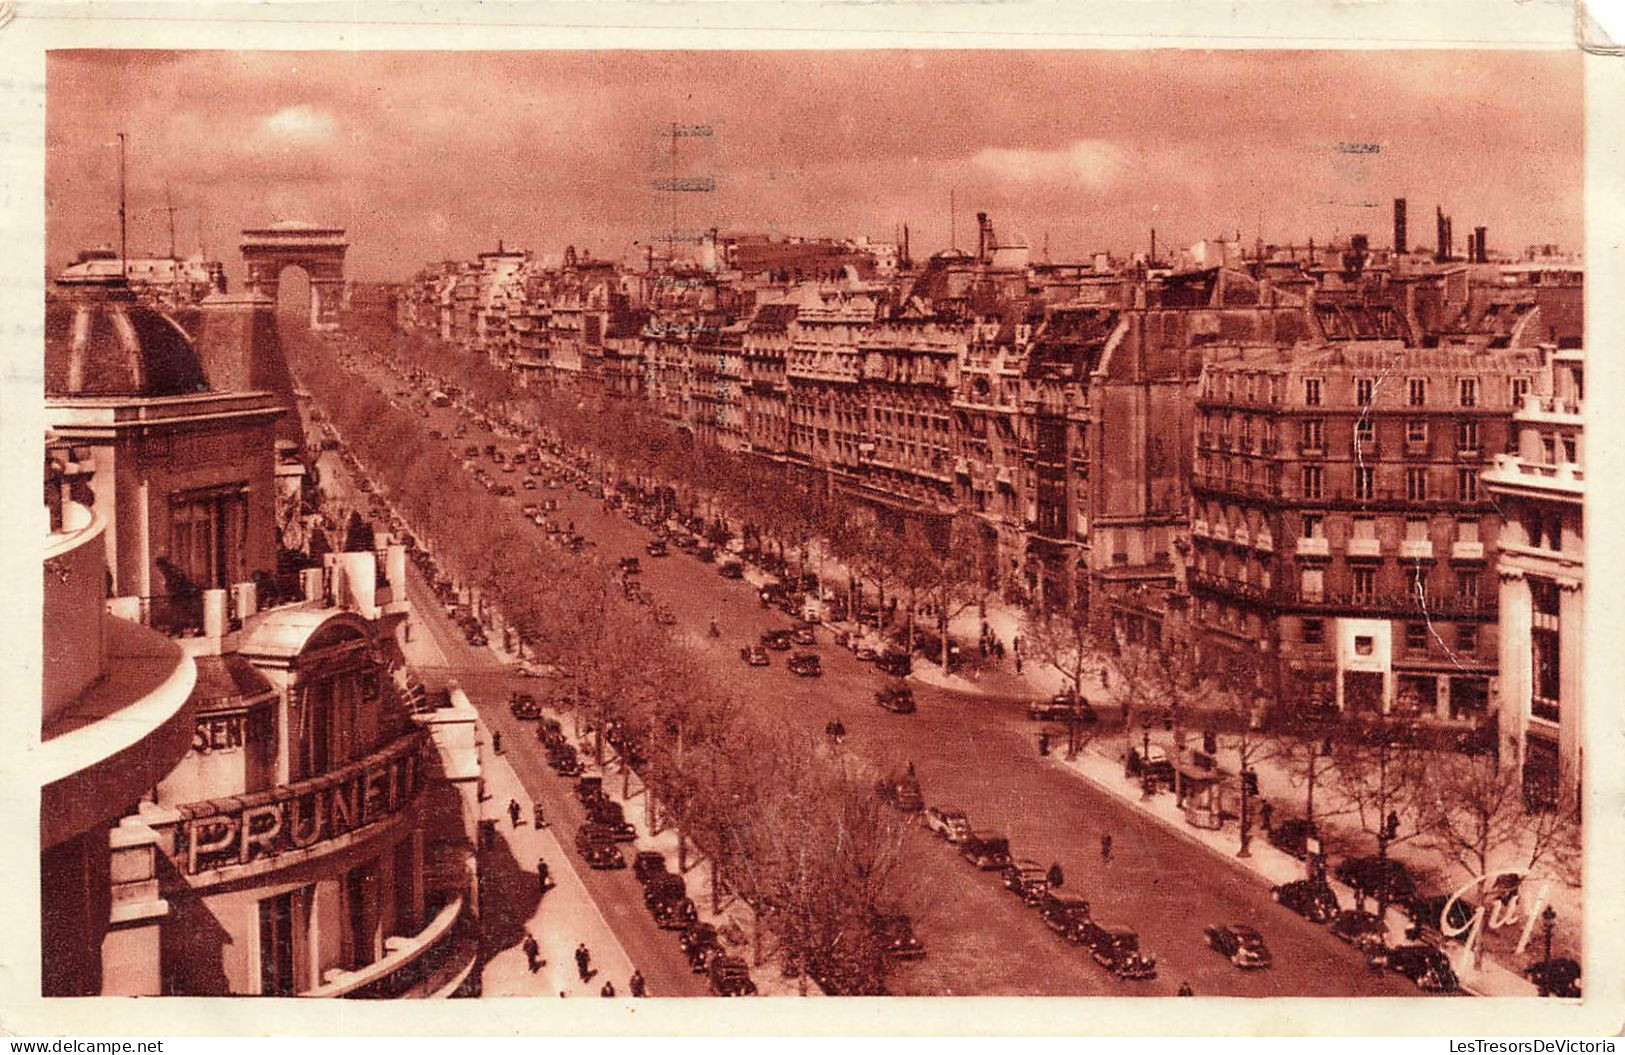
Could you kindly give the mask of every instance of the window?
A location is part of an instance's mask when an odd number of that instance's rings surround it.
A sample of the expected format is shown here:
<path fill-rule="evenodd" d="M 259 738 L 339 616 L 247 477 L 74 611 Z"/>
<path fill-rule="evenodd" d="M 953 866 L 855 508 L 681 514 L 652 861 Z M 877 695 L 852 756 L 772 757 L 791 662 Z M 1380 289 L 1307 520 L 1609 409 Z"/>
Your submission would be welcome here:
<path fill-rule="evenodd" d="M 1317 378 L 1304 378 L 1305 406 L 1322 406 L 1321 380 Z"/>
<path fill-rule="evenodd" d="M 239 485 L 215 491 L 182 493 L 172 496 L 170 511 L 170 548 L 168 560 L 190 586 L 197 589 L 224 588 L 248 578 L 244 558 L 247 542 L 247 495 L 245 486 Z"/>
<path fill-rule="evenodd" d="M 1475 407 L 1477 403 L 1478 382 L 1476 378 L 1460 378 L 1459 383 L 1459 406 L 1464 407 Z"/>
<path fill-rule="evenodd" d="M 1357 466 L 1354 471 L 1355 497 L 1359 499 L 1370 499 L 1374 497 L 1374 467 L 1368 466 Z"/>
<path fill-rule="evenodd" d="M 1300 422 L 1300 428 L 1302 445 L 1305 450 L 1323 450 L 1323 423 L 1321 419 L 1307 419 Z"/>
<path fill-rule="evenodd" d="M 1324 517 L 1317 514 L 1305 514 L 1302 519 L 1302 537 L 1312 539 L 1324 537 Z"/>
<path fill-rule="evenodd" d="M 1303 644 L 1318 645 L 1323 644 L 1325 639 L 1325 630 L 1323 620 L 1306 618 L 1301 621 L 1300 628 L 1300 636 Z"/>
<path fill-rule="evenodd" d="M 1375 382 L 1373 378 L 1357 378 L 1356 383 L 1356 401 L 1358 406 L 1370 406 L 1373 401 Z"/>
<path fill-rule="evenodd" d="M 1426 651 L 1429 640 L 1428 626 L 1424 623 L 1407 623 L 1405 629 L 1405 646 L 1407 650 L 1414 652 Z"/>
<path fill-rule="evenodd" d="M 1317 466 L 1304 466 L 1302 470 L 1302 490 L 1304 498 L 1317 499 L 1322 497 L 1323 475 L 1321 467 Z"/>
<path fill-rule="evenodd" d="M 1362 445 L 1368 445 L 1375 441 L 1375 422 L 1366 416 L 1356 420 L 1355 435 L 1356 442 Z"/>
<path fill-rule="evenodd" d="M 1476 652 L 1478 646 L 1479 628 L 1477 624 L 1465 623 L 1456 626 L 1456 644 L 1458 652 L 1469 653 Z"/>
<path fill-rule="evenodd" d="M 1469 468 L 1460 468 L 1458 472 L 1458 499 L 1463 502 L 1476 502 L 1478 498 L 1478 474 L 1476 470 Z"/>
<path fill-rule="evenodd" d="M 1475 519 L 1463 518 L 1456 521 L 1456 538 L 1457 542 L 1475 543 L 1480 541 L 1480 528 L 1479 521 Z"/>
<path fill-rule="evenodd" d="M 1423 406 L 1426 402 L 1426 381 L 1422 378 L 1410 378 L 1407 383 L 1408 405 L 1413 406 Z"/>
<path fill-rule="evenodd" d="M 1353 571 L 1353 592 L 1357 600 L 1368 601 L 1376 594 L 1376 569 L 1369 567 L 1355 567 Z"/>
<path fill-rule="evenodd" d="M 1473 452 L 1479 450 L 1479 426 L 1477 422 L 1469 421 L 1457 423 L 1457 451 L 1462 452 Z"/>
<path fill-rule="evenodd" d="M 1546 465 L 1556 465 L 1556 441 L 1554 436 L 1548 433 L 1542 435 L 1542 444 L 1543 460 Z"/>
<path fill-rule="evenodd" d="M 294 975 L 294 890 L 289 892 L 258 902 L 259 925 L 260 993 L 266 996 L 296 996 Z"/>
<path fill-rule="evenodd" d="M 1562 441 L 1564 457 L 1565 462 L 1572 464 L 1577 464 L 1578 460 L 1577 455 L 1577 444 L 1575 438 L 1571 436 L 1565 436 Z"/>
<path fill-rule="evenodd" d="M 1406 440 L 1409 445 L 1423 445 L 1427 443 L 1428 437 L 1428 424 L 1426 419 L 1409 419 L 1406 424 Z"/>
<path fill-rule="evenodd" d="M 1523 399 L 1528 395 L 1531 389 L 1531 382 L 1529 378 L 1513 378 L 1511 384 L 1513 410 L 1516 411 L 1522 408 Z"/>
<path fill-rule="evenodd" d="M 1475 600 L 1479 595 L 1479 573 L 1475 571 L 1460 571 L 1457 575 L 1457 597 L 1465 601 Z"/>
<path fill-rule="evenodd" d="M 1406 496 L 1409 501 L 1425 501 L 1427 497 L 1427 482 L 1428 476 L 1426 468 L 1413 467 L 1406 469 Z"/>
<path fill-rule="evenodd" d="M 1560 614 L 1560 591 L 1554 580 L 1530 575 L 1528 579 L 1532 603 L 1531 658 L 1532 662 L 1531 711 L 1535 717 L 1554 722 L 1560 720 L 1561 676 L 1560 649 L 1561 645 Z"/>

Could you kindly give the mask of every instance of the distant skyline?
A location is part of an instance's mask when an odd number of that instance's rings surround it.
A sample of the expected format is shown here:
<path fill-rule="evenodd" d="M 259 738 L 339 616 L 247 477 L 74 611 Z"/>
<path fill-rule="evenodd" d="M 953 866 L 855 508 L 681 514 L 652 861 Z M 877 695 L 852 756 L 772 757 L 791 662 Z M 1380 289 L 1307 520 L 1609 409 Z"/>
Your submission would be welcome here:
<path fill-rule="evenodd" d="M 1408 198 L 1412 245 L 1432 245 L 1435 204 L 1453 216 L 1458 252 L 1473 226 L 1487 226 L 1492 253 L 1550 241 L 1578 251 L 1583 237 L 1581 61 L 1574 52 L 1027 52 L 959 51 L 705 52 L 52 52 L 47 65 L 47 264 L 54 272 L 84 246 L 117 242 L 117 132 L 127 132 L 130 253 L 168 253 L 166 187 L 175 207 L 176 247 L 183 256 L 203 245 L 240 282 L 239 230 L 290 218 L 344 226 L 352 242 L 348 272 L 360 280 L 401 280 L 427 263 L 508 245 L 555 257 L 569 244 L 603 258 L 635 253 L 672 226 L 889 240 L 907 222 L 917 259 L 950 244 L 950 195 L 958 202 L 957 244 L 975 247 L 975 212 L 988 211 L 1001 238 L 1020 237 L 1057 259 L 1145 249 L 1153 225 L 1161 247 L 1227 235 L 1278 243 L 1364 232 L 1380 247 L 1391 243 L 1390 200 Z M 699 133 L 678 138 L 678 177 L 714 180 L 713 191 L 671 195 L 652 188 L 671 175 L 671 125 Z"/>

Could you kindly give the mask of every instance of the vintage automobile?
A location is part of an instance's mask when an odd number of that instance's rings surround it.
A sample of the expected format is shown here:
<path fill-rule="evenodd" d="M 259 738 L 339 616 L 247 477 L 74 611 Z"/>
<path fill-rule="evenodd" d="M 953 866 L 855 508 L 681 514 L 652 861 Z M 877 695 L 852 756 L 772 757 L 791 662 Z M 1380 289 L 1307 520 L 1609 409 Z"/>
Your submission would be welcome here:
<path fill-rule="evenodd" d="M 694 551 L 694 556 L 703 563 L 710 563 L 715 560 L 716 554 L 716 548 L 709 544 L 703 544 L 696 547 Z"/>
<path fill-rule="evenodd" d="M 1270 892 L 1273 900 L 1314 923 L 1327 923 L 1338 915 L 1340 908 L 1335 891 L 1322 880 L 1302 879 L 1272 887 Z"/>
<path fill-rule="evenodd" d="M 659 901 L 652 908 L 655 923 L 660 929 L 675 930 L 685 930 L 698 921 L 697 909 L 691 898 L 685 897 L 679 898 L 670 898 Z"/>
<path fill-rule="evenodd" d="M 1388 969 L 1409 979 L 1420 989 L 1434 993 L 1454 993 L 1460 990 L 1459 981 L 1446 954 L 1436 946 L 1420 943 L 1397 946 L 1386 953 L 1385 962 Z"/>
<path fill-rule="evenodd" d="M 743 579 L 744 573 L 744 564 L 739 560 L 730 558 L 719 563 L 717 567 L 718 574 L 722 577 L 736 580 Z"/>
<path fill-rule="evenodd" d="M 613 843 L 617 841 L 615 830 L 607 826 L 588 820 L 577 829 L 575 840 L 578 850 L 584 851 L 587 846 L 594 843 Z"/>
<path fill-rule="evenodd" d="M 1028 720 L 1065 721 L 1074 717 L 1085 723 L 1094 723 L 1097 719 L 1096 713 L 1086 699 L 1069 693 L 1059 693 L 1047 699 L 1034 699 L 1028 703 L 1027 714 Z"/>
<path fill-rule="evenodd" d="M 679 938 L 680 947 L 685 955 L 690 955 L 697 949 L 709 946 L 716 948 L 719 944 L 717 928 L 709 923 L 696 923 L 685 930 Z"/>
<path fill-rule="evenodd" d="M 900 775 L 894 774 L 880 779 L 876 784 L 877 793 L 888 805 L 905 812 L 918 812 L 924 808 L 923 798 L 918 781 L 912 774 L 906 772 Z"/>
<path fill-rule="evenodd" d="M 816 646 L 816 636 L 812 624 L 803 623 L 795 627 L 791 633 L 792 641 L 796 644 L 806 646 Z"/>
<path fill-rule="evenodd" d="M 640 883 L 646 886 L 651 880 L 660 875 L 668 874 L 665 857 L 661 853 L 649 851 L 640 851 L 635 855 L 632 867 L 634 874 Z"/>
<path fill-rule="evenodd" d="M 1479 906 L 1471 899 L 1443 894 L 1419 895 L 1403 908 L 1428 940 L 1462 940 Z"/>
<path fill-rule="evenodd" d="M 641 564 L 639 558 L 634 556 L 629 556 L 620 558 L 619 567 L 622 573 L 627 575 L 638 574 L 641 572 Z"/>
<path fill-rule="evenodd" d="M 880 657 L 880 653 L 872 646 L 859 644 L 854 649 L 854 655 L 861 662 L 877 662 Z"/>
<path fill-rule="evenodd" d="M 750 977 L 747 965 L 738 958 L 727 956 L 713 958 L 709 971 L 711 989 L 716 995 L 725 997 L 752 996 L 757 993 L 757 987 Z"/>
<path fill-rule="evenodd" d="M 787 663 L 787 669 L 800 677 L 817 677 L 822 675 L 820 657 L 815 653 L 801 652 L 793 655 Z"/>
<path fill-rule="evenodd" d="M 1250 969 L 1267 968 L 1271 966 L 1272 957 L 1260 934 L 1250 926 L 1242 924 L 1219 924 L 1206 927 L 1205 935 L 1208 946 L 1223 955 L 1239 968 Z"/>
<path fill-rule="evenodd" d="M 1046 868 L 1037 861 L 1030 859 L 1017 859 L 1001 870 L 1002 885 L 1008 890 L 1016 894 L 1029 904 L 1039 904 L 1049 890 Z"/>
<path fill-rule="evenodd" d="M 658 558 L 668 557 L 668 544 L 662 539 L 655 539 L 646 544 L 645 550 L 648 556 Z"/>
<path fill-rule="evenodd" d="M 580 847 L 581 855 L 590 868 L 596 870 L 612 870 L 625 868 L 626 864 L 619 848 L 612 842 L 592 842 Z"/>
<path fill-rule="evenodd" d="M 605 801 L 595 803 L 589 811 L 590 822 L 595 826 L 612 834 L 613 840 L 619 842 L 636 840 L 636 829 L 626 820 L 618 803 Z"/>
<path fill-rule="evenodd" d="M 652 911 L 656 905 L 664 901 L 687 898 L 686 887 L 683 878 L 670 872 L 653 876 L 644 884 L 644 902 L 646 907 Z"/>
<path fill-rule="evenodd" d="M 1004 869 L 1011 861 L 1009 843 L 1007 838 L 992 832 L 974 832 L 961 842 L 959 848 L 962 856 L 980 870 L 988 871 Z"/>
<path fill-rule="evenodd" d="M 1363 946 L 1369 943 L 1381 944 L 1386 928 L 1381 920 L 1373 914 L 1365 911 L 1352 909 L 1339 911 L 1331 923 L 1330 931 L 1336 938 L 1354 945 Z"/>
<path fill-rule="evenodd" d="M 1527 966 L 1524 975 L 1539 988 L 1556 998 L 1577 999 L 1583 996 L 1580 984 L 1582 966 L 1575 960 L 1566 956 L 1544 961 L 1538 961 Z"/>
<path fill-rule="evenodd" d="M 584 776 L 578 780 L 575 790 L 575 794 L 579 801 L 585 804 L 592 800 L 605 797 L 603 789 L 603 780 L 601 776 Z"/>
<path fill-rule="evenodd" d="M 895 677 L 906 677 L 912 672 L 912 660 L 908 655 L 900 652 L 887 651 L 879 655 L 875 662 L 878 670 Z"/>
<path fill-rule="evenodd" d="M 583 769 L 582 764 L 573 749 L 567 753 L 561 753 L 556 756 L 550 755 L 548 761 L 559 775 L 565 777 L 575 777 L 580 775 Z"/>
<path fill-rule="evenodd" d="M 1092 924 L 1086 930 L 1085 944 L 1096 963 L 1110 971 L 1117 979 L 1144 980 L 1154 979 L 1157 975 L 1155 958 L 1141 952 L 1138 935 L 1128 928 L 1107 928 Z"/>
<path fill-rule="evenodd" d="M 1076 898 L 1062 898 L 1050 892 L 1038 906 L 1040 917 L 1046 927 L 1058 935 L 1075 944 L 1081 943 L 1083 934 L 1081 929 L 1092 922 L 1088 900 Z"/>
<path fill-rule="evenodd" d="M 759 645 L 742 647 L 740 651 L 740 659 L 750 666 L 770 666 L 770 659 L 766 650 Z"/>
<path fill-rule="evenodd" d="M 715 960 L 726 955 L 720 946 L 713 940 L 711 944 L 698 945 L 685 951 L 685 955 L 688 961 L 690 969 L 693 973 L 708 973 L 711 965 Z"/>
<path fill-rule="evenodd" d="M 510 710 L 514 717 L 521 720 L 537 720 L 541 717 L 542 709 L 540 704 L 532 694 L 516 692 L 510 698 Z"/>
<path fill-rule="evenodd" d="M 898 714 L 913 714 L 916 709 L 912 691 L 908 684 L 896 683 L 885 687 L 877 691 L 874 696 L 876 704 L 887 711 Z"/>
<path fill-rule="evenodd" d="M 942 837 L 951 844 L 960 844 L 971 832 L 967 816 L 963 810 L 952 806 L 931 806 L 924 811 L 923 822 L 928 830 Z"/>
<path fill-rule="evenodd" d="M 1310 840 L 1319 838 L 1318 827 L 1312 822 L 1304 818 L 1290 818 L 1278 821 L 1271 826 L 1267 838 L 1271 845 L 1301 860 L 1307 858 L 1310 852 Z"/>
<path fill-rule="evenodd" d="M 763 632 L 760 639 L 762 646 L 775 651 L 789 651 L 793 646 L 791 638 L 791 631 L 787 629 L 774 629 Z"/>
<path fill-rule="evenodd" d="M 925 948 L 915 935 L 910 918 L 906 914 L 894 913 L 876 917 L 875 932 L 882 944 L 884 955 L 893 960 L 910 960 L 925 957 Z"/>

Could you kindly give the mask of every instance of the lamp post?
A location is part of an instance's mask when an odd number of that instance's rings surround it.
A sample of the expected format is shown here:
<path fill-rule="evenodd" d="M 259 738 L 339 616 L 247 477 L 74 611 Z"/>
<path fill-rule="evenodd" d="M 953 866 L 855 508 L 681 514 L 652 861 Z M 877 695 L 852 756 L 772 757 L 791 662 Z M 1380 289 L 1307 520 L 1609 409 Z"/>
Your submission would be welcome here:
<path fill-rule="evenodd" d="M 1537 994 L 1543 997 L 1551 996 L 1550 971 L 1553 933 L 1557 916 L 1555 909 L 1549 903 L 1541 915 L 1543 938 L 1543 956 Z"/>
<path fill-rule="evenodd" d="M 1141 788 L 1141 801 L 1149 801 L 1152 797 L 1151 775 L 1148 763 L 1149 755 L 1149 734 L 1151 730 L 1151 718 L 1147 715 L 1142 721 Z"/>

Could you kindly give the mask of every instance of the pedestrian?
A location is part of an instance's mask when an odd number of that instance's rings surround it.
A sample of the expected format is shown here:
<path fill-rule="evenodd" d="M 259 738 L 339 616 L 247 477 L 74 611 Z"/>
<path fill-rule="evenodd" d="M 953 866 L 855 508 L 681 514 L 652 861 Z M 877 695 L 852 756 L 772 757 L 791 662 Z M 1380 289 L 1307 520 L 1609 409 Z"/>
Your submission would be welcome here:
<path fill-rule="evenodd" d="M 1100 672 L 1101 685 L 1103 689 L 1110 689 L 1109 669 L 1103 666 Z"/>
<path fill-rule="evenodd" d="M 1040 756 L 1048 757 L 1050 751 L 1050 738 L 1048 732 L 1041 732 L 1038 738 L 1038 749 Z"/>
<path fill-rule="evenodd" d="M 1178 988 L 1177 995 L 1181 997 L 1187 997 L 1194 996 L 1194 992 L 1188 981 L 1182 981 Z"/>
<path fill-rule="evenodd" d="M 1111 859 L 1113 842 L 1111 834 L 1102 834 L 1100 839 L 1101 855 L 1103 863 L 1109 863 Z"/>
<path fill-rule="evenodd" d="M 1261 823 L 1263 828 L 1266 833 L 1270 833 L 1272 829 L 1273 805 L 1267 800 L 1261 803 L 1259 808 Z"/>
<path fill-rule="evenodd" d="M 510 799 L 508 810 L 512 827 L 517 828 L 519 824 L 521 813 L 521 808 L 516 799 Z"/>
<path fill-rule="evenodd" d="M 539 885 L 539 894 L 545 894 L 553 885 L 550 880 L 550 871 L 545 859 L 538 858 L 536 868 Z"/>
<path fill-rule="evenodd" d="M 1012 641 L 1012 648 L 1015 655 L 1018 659 L 1022 656 L 1022 638 L 1018 635 L 1014 635 Z"/>
<path fill-rule="evenodd" d="M 533 805 L 534 827 L 539 830 L 548 827 L 548 823 L 545 818 L 543 807 L 539 802 Z"/>
<path fill-rule="evenodd" d="M 578 969 L 578 973 L 582 981 L 586 982 L 591 976 L 590 965 L 590 953 L 584 943 L 579 943 L 574 954 Z"/>
<path fill-rule="evenodd" d="M 1015 657 L 1015 669 L 1017 674 L 1021 675 L 1023 671 L 1023 657 L 1018 653 Z"/>
<path fill-rule="evenodd" d="M 643 998 L 646 994 L 646 988 L 644 979 L 640 971 L 635 969 L 629 980 L 628 984 L 630 995 L 635 998 Z"/>
<path fill-rule="evenodd" d="M 494 754 L 501 755 L 503 752 L 502 735 L 500 731 L 494 731 L 492 735 L 492 746 Z"/>
<path fill-rule="evenodd" d="M 1062 887 L 1064 882 L 1064 874 L 1061 867 L 1058 862 L 1051 865 L 1046 876 L 1049 887 L 1053 889 L 1058 889 Z"/>
<path fill-rule="evenodd" d="M 523 942 L 522 947 L 527 959 L 530 973 L 536 973 L 541 965 L 539 945 L 534 935 L 527 933 Z"/>
<path fill-rule="evenodd" d="M 616 994 L 612 981 L 606 981 L 600 991 L 600 996 L 606 998 L 614 998 Z"/>

